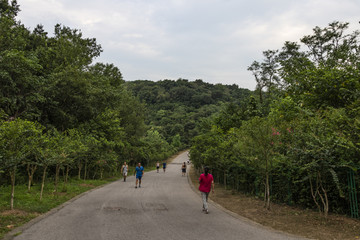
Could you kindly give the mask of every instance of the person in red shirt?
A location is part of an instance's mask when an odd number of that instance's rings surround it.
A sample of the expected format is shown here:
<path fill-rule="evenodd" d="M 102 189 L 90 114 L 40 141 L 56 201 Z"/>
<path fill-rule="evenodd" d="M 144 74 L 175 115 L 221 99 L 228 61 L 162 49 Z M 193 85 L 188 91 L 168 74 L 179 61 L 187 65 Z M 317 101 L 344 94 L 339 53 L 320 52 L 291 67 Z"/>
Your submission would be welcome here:
<path fill-rule="evenodd" d="M 203 211 L 207 214 L 209 213 L 208 208 L 208 197 L 211 190 L 213 194 L 214 192 L 214 181 L 213 176 L 209 173 L 209 169 L 208 167 L 204 167 L 204 173 L 200 175 L 199 182 L 200 186 L 199 187 L 200 192 L 201 192 L 203 203 Z"/>

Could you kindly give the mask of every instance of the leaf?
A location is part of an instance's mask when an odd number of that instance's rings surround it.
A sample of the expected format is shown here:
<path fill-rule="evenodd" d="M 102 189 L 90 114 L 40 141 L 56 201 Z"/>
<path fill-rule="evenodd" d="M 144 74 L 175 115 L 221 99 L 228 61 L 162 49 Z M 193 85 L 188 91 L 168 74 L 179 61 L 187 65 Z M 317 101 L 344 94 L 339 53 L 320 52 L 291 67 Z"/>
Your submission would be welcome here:
<path fill-rule="evenodd" d="M 339 179 L 338 178 L 337 174 L 334 170 L 333 168 L 329 168 L 329 172 L 331 173 L 333 180 L 336 185 L 337 188 L 339 192 L 340 197 L 344 198 L 345 197 L 343 192 L 341 188 L 340 187 Z"/>

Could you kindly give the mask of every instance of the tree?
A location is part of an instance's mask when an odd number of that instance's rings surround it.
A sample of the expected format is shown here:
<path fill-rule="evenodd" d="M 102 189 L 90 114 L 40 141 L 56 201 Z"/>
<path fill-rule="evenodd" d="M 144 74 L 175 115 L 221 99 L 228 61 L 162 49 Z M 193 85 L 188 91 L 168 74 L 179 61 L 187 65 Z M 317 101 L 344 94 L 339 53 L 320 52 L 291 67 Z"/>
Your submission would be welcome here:
<path fill-rule="evenodd" d="M 9 174 L 11 178 L 11 195 L 10 206 L 12 210 L 14 207 L 15 181 L 17 170 L 23 160 L 32 152 L 34 147 L 31 143 L 40 135 L 42 131 L 42 127 L 38 124 L 24 120 L 18 119 L 13 121 L 1 123 L 0 128 L 0 156 L 2 156 L 2 163 L 5 169 Z"/>
<path fill-rule="evenodd" d="M 276 157 L 276 153 L 274 150 L 274 146 L 278 133 L 271 124 L 269 120 L 265 118 L 254 117 L 254 118 L 246 122 L 241 128 L 239 139 L 244 154 L 248 159 L 251 162 L 259 169 L 263 176 L 265 181 L 264 186 L 265 186 L 264 197 L 265 207 L 270 210 L 270 184 L 269 180 L 275 155 Z"/>
<path fill-rule="evenodd" d="M 32 150 L 28 157 L 23 161 L 23 164 L 25 164 L 28 175 L 28 190 L 30 193 L 32 182 L 33 184 L 33 177 L 40 164 L 40 161 L 43 156 L 42 157 L 43 147 L 44 149 L 45 136 L 42 132 L 38 132 L 29 144 L 30 145 L 30 149 Z"/>
<path fill-rule="evenodd" d="M 349 138 L 343 128 L 337 125 L 346 122 L 346 117 L 343 110 L 330 109 L 323 113 L 316 113 L 312 116 L 305 116 L 296 121 L 296 127 L 292 135 L 293 143 L 290 149 L 291 157 L 297 161 L 301 171 L 307 175 L 305 179 L 309 181 L 311 195 L 320 212 L 323 212 L 325 217 L 327 217 L 330 207 L 329 194 L 332 182 L 337 189 L 339 196 L 344 198 L 344 189 L 341 188 L 337 172 L 344 168 L 352 168 L 352 160 L 356 155 L 356 149 L 353 142 Z"/>
<path fill-rule="evenodd" d="M 53 138 L 52 132 L 48 132 L 44 137 L 41 147 L 39 151 L 40 156 L 39 161 L 40 166 L 42 166 L 42 177 L 40 195 L 40 201 L 42 200 L 45 183 L 46 176 L 47 172 L 49 166 L 55 165 L 56 161 L 57 154 L 58 154 L 56 149 L 57 147 L 57 140 L 54 136 Z"/>
<path fill-rule="evenodd" d="M 263 104 L 263 95 L 262 91 L 266 86 L 268 93 L 268 95 L 271 96 L 272 91 L 276 90 L 276 88 L 281 88 L 280 81 L 278 74 L 278 70 L 279 66 L 278 61 L 278 50 L 270 50 L 262 52 L 265 57 L 262 63 L 255 61 L 249 66 L 247 70 L 252 72 L 255 78 L 257 84 L 256 87 L 259 92 L 260 103 Z"/>
<path fill-rule="evenodd" d="M 20 9 L 18 4 L 16 0 L 12 0 L 9 5 L 9 0 L 1 0 L 0 3 L 0 51 L 11 49 L 15 49 L 22 50 L 26 45 L 26 38 L 23 37 L 27 35 L 26 33 L 28 32 L 26 28 L 18 22 L 16 21 L 16 17 Z"/>
<path fill-rule="evenodd" d="M 304 36 L 301 41 L 308 50 L 301 51 L 301 45 L 296 43 L 286 42 L 279 55 L 279 59 L 281 67 L 280 75 L 285 83 L 285 94 L 292 96 L 295 100 L 300 102 L 313 109 L 323 109 L 329 106 L 338 108 L 347 106 L 357 99 L 357 93 L 360 88 L 358 71 L 360 62 L 359 47 L 359 30 L 347 35 L 348 23 L 341 23 L 337 21 L 329 24 L 326 28 L 314 27 L 312 35 Z"/>
<path fill-rule="evenodd" d="M 88 65 L 92 63 L 93 59 L 99 56 L 102 51 L 101 46 L 97 44 L 95 38 L 83 38 L 82 32 L 77 29 L 72 29 L 68 27 L 56 24 L 54 28 L 54 37 L 48 39 L 48 49 L 52 54 L 46 56 L 50 56 L 47 68 L 49 70 L 53 70 L 50 72 L 61 72 L 69 67 L 74 68 L 80 70 L 84 70 Z"/>

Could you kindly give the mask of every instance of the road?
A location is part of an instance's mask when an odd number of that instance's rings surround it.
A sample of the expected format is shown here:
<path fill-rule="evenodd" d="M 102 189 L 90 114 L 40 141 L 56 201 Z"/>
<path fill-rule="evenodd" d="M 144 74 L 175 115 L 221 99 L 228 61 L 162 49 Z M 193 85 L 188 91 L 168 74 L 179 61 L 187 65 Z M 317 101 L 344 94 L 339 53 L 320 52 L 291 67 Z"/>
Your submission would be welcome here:
<path fill-rule="evenodd" d="M 242 219 L 232 216 L 213 204 L 209 205 L 210 214 L 203 214 L 200 194 L 190 187 L 187 177 L 181 177 L 181 162 L 187 161 L 187 152 L 179 155 L 167 168 L 166 173 L 153 171 L 144 174 L 142 187 L 135 189 L 135 180 L 134 176 L 128 177 L 127 182 L 120 180 L 90 192 L 73 201 L 54 213 L 35 223 L 15 238 L 17 240 L 102 240 L 128 239 L 165 240 L 171 239 L 188 240 L 243 239 L 249 240 L 262 239 L 302 239 L 274 231 Z"/>

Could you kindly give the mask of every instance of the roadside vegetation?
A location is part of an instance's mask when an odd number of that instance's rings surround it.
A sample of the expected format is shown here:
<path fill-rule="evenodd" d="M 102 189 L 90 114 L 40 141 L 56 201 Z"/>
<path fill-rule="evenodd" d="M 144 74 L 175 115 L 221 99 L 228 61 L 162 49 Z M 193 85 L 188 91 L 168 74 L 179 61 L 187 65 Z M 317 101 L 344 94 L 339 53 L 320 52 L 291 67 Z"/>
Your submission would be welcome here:
<path fill-rule="evenodd" d="M 101 180 L 85 180 L 71 179 L 66 185 L 62 183 L 58 185 L 59 191 L 54 193 L 55 186 L 54 183 L 47 184 L 43 191 L 42 201 L 39 201 L 41 186 L 40 184 L 34 185 L 29 193 L 26 185 L 16 185 L 15 189 L 16 195 L 16 199 L 14 209 L 10 210 L 8 206 L 9 205 L 8 201 L 9 195 L 4 193 L 10 192 L 10 186 L 4 186 L 0 187 L 0 239 L 3 238 L 6 233 L 16 228 L 41 215 L 82 193 L 115 180 L 119 178 L 109 178 Z"/>
<path fill-rule="evenodd" d="M 226 189 L 223 184 L 215 183 L 215 193 L 210 195 L 210 199 L 224 208 L 240 216 L 270 228 L 274 230 L 283 232 L 312 239 L 325 240 L 333 239 L 346 240 L 355 240 L 360 238 L 360 221 L 345 215 L 335 214 L 330 213 L 326 220 L 318 212 L 311 209 L 307 209 L 297 206 L 292 206 L 282 203 L 271 203 L 271 212 L 265 208 L 263 200 L 257 196 L 236 191 L 236 189 Z M 188 174 L 197 190 L 198 184 L 199 174 L 192 168 Z"/>
<path fill-rule="evenodd" d="M 360 127 L 360 52 L 359 31 L 350 32 L 348 23 L 334 22 L 325 27 L 315 27 L 312 34 L 301 38 L 299 42 L 286 42 L 280 50 L 269 50 L 263 52 L 264 61 L 260 62 L 254 61 L 248 68 L 253 74 L 257 84 L 257 88 L 247 105 L 230 104 L 203 129 L 203 133 L 193 138 L 190 151 L 192 161 L 197 168 L 207 165 L 211 168 L 217 182 L 243 193 L 257 196 L 263 200 L 265 209 L 271 210 L 271 203 L 281 203 L 316 210 L 326 218 L 329 213 L 346 214 L 354 218 L 359 218 L 359 209 Z"/>
<path fill-rule="evenodd" d="M 84 38 L 80 30 L 57 24 L 54 28 L 54 35 L 49 35 L 41 24 L 30 30 L 16 18 L 20 8 L 16 1 L 0 0 L 0 183 L 1 215 L 18 211 L 45 212 L 54 205 L 47 206 L 47 202 L 64 198 L 68 199 L 87 189 L 76 190 L 79 184 L 92 185 L 91 181 L 99 181 L 95 186 L 114 176 L 118 176 L 122 165 L 125 160 L 132 166 L 139 161 L 146 167 L 154 165 L 156 161 L 162 161 L 178 151 L 180 147 L 165 141 L 164 137 L 145 123 L 145 106 L 128 91 L 124 87 L 124 82 L 120 70 L 112 64 L 104 63 L 93 63 L 94 59 L 100 55 L 103 50 L 94 38 Z M 2 227 L 10 225 L 1 220 Z M 12 214 L 8 214 L 7 218 L 13 218 Z"/>

